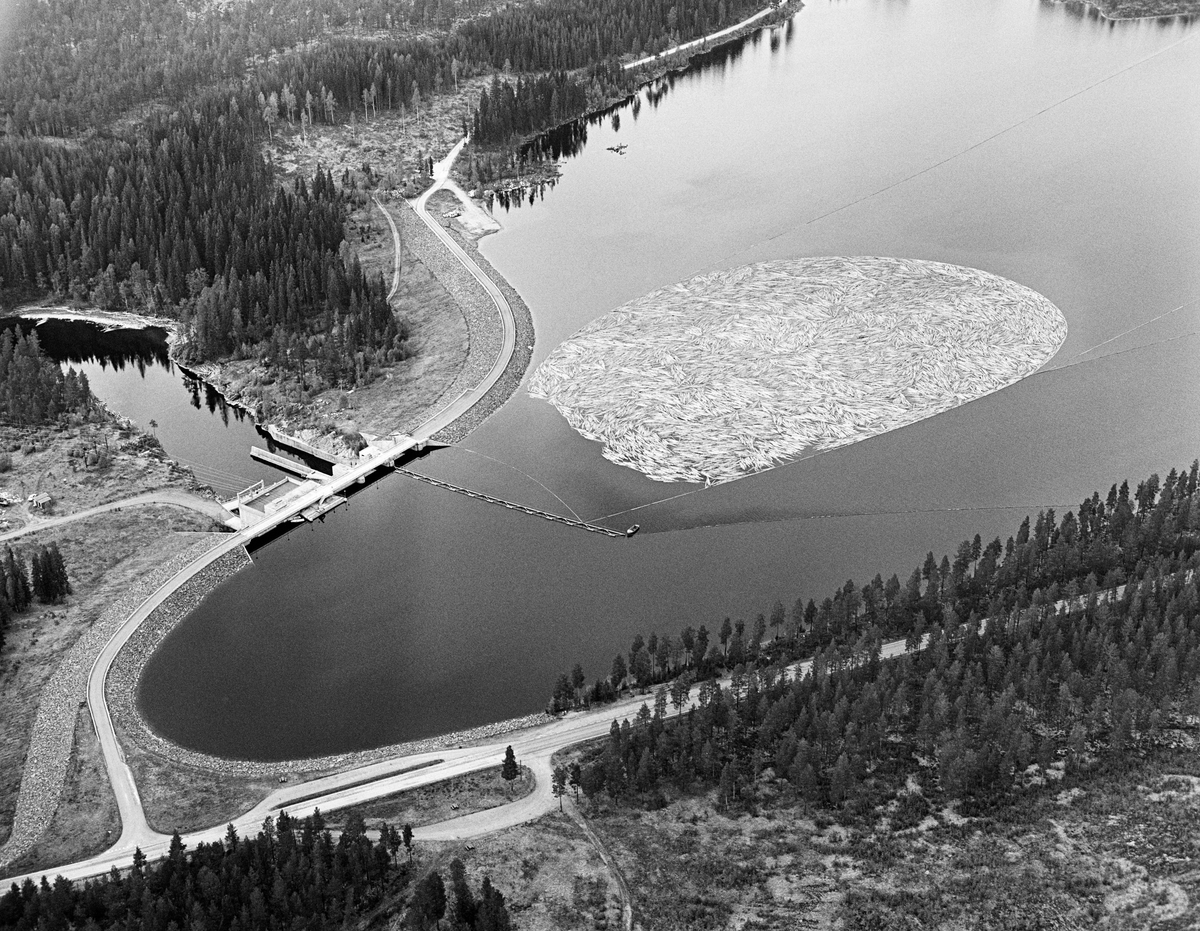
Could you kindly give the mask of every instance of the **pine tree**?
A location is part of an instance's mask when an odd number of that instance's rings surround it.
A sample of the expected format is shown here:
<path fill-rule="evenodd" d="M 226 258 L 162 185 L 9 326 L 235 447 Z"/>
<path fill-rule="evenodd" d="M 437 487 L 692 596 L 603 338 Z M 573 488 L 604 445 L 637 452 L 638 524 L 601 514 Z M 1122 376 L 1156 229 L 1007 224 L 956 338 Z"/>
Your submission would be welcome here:
<path fill-rule="evenodd" d="M 45 558 L 46 552 L 45 547 L 41 547 L 32 554 L 30 561 L 30 583 L 34 597 L 42 603 L 49 603 L 51 600 L 45 576 Z"/>
<path fill-rule="evenodd" d="M 516 780 L 519 775 L 519 769 L 512 746 L 510 744 L 506 749 L 501 769 L 501 775 L 506 783 L 506 794 L 510 791 L 512 783 Z"/>

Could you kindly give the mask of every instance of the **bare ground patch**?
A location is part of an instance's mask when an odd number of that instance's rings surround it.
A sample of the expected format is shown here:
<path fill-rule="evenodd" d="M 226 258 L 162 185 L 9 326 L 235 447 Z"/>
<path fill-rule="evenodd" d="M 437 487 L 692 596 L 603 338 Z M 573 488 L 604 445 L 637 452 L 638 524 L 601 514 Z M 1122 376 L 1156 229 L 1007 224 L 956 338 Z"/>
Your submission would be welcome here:
<path fill-rule="evenodd" d="M 236 775 L 216 772 L 169 758 L 129 737 L 119 726 L 118 735 L 138 786 L 147 820 L 152 828 L 163 833 L 195 831 L 229 822 L 249 810 L 280 785 L 282 777 L 271 775 Z M 291 774 L 283 778 L 293 783 L 307 781 L 327 773 Z"/>
<path fill-rule="evenodd" d="M 636 925 L 658 929 L 727 928 L 779 929 L 836 927 L 851 931 L 918 928 L 1005 931 L 1015 928 L 1188 929 L 1200 926 L 1200 772 L 1192 747 L 1181 744 L 1142 761 L 1098 773 L 1068 774 L 1063 781 L 1022 789 L 1004 802 L 952 811 L 941 803 L 903 808 L 904 800 L 924 801 L 921 791 L 896 787 L 892 801 L 857 811 L 814 808 L 768 778 L 760 782 L 761 807 L 754 813 L 720 808 L 712 794 L 678 797 L 659 810 L 605 804 L 594 807 L 589 822 L 616 858 L 632 890 Z"/>

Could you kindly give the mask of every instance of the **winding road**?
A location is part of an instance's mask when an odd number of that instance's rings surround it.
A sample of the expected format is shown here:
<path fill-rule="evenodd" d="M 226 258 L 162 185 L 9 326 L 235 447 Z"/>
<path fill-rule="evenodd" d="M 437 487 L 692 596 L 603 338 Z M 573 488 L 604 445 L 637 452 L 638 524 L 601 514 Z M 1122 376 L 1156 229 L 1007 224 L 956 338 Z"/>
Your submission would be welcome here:
<path fill-rule="evenodd" d="M 505 747 L 511 744 L 519 763 L 530 769 L 535 781 L 534 792 L 509 804 L 414 829 L 415 839 L 427 841 L 466 840 L 525 823 L 552 811 L 558 804 L 552 793 L 552 756 L 567 747 L 608 735 L 613 720 L 633 717 L 642 705 L 653 701 L 652 696 L 637 694 L 597 709 L 570 713 L 544 725 L 508 735 L 503 741 L 464 748 L 432 751 L 390 758 L 310 781 L 283 786 L 231 822 L 240 834 L 255 833 L 267 816 L 277 816 L 282 809 L 295 817 L 340 809 L 496 766 L 504 758 Z M 122 833 L 116 845 L 98 855 L 64 867 L 13 877 L 12 883 L 61 875 L 75 881 L 129 866 L 136 847 L 151 859 L 166 855 L 171 836 L 154 831 L 145 820 L 135 784 L 121 757 L 119 778 L 113 779 L 122 818 Z M 228 826 L 224 823 L 182 837 L 189 847 L 222 839 Z M 904 640 L 883 645 L 881 658 L 893 658 L 907 651 Z M 789 666 L 788 675 L 802 677 L 811 667 L 811 659 Z M 700 685 L 692 686 L 684 712 L 698 701 Z M 134 629 L 148 610 L 139 609 L 126 624 Z M 101 698 L 89 686 L 89 703 Z M 115 744 L 115 734 L 101 735 Z"/>
<path fill-rule="evenodd" d="M 196 496 L 184 491 L 167 489 L 137 495 L 88 508 L 68 514 L 38 520 L 21 528 L 0 534 L 0 542 L 12 539 L 97 515 L 129 507 L 153 505 L 170 505 L 185 508 L 208 516 L 220 523 L 226 524 L 232 515 L 218 502 Z"/>
<path fill-rule="evenodd" d="M 632 717 L 644 703 L 654 701 L 649 695 L 634 695 L 598 709 L 567 714 L 549 723 L 507 735 L 503 741 L 392 757 L 310 781 L 282 786 L 231 822 L 241 834 L 257 832 L 265 818 L 286 809 L 293 817 L 340 809 L 496 766 L 511 744 L 519 762 L 532 771 L 534 792 L 509 804 L 417 828 L 414 837 L 426 841 L 464 840 L 523 824 L 551 811 L 558 804 L 552 793 L 552 756 L 567 747 L 607 735 L 613 720 Z M 130 866 L 136 848 L 152 859 L 166 855 L 171 837 L 155 830 L 147 822 L 136 784 L 115 734 L 105 699 L 105 684 L 112 662 L 137 626 L 181 584 L 225 553 L 248 542 L 264 525 L 278 524 L 312 503 L 309 495 L 250 529 L 234 533 L 184 568 L 141 604 L 98 655 L 89 676 L 87 697 L 120 813 L 122 828 L 118 842 L 100 854 L 69 865 L 10 878 L 7 882 L 38 881 L 60 875 L 75 881 Z M 410 442 L 434 435 L 481 399 L 502 375 L 515 347 L 515 320 L 501 291 L 425 210 L 429 198 L 444 181 L 465 140 L 435 166 L 434 185 L 414 202 L 415 211 L 489 293 L 503 322 L 504 342 L 493 367 L 476 388 L 462 394 L 417 430 Z M 181 503 L 174 494 L 152 493 L 59 519 L 65 521 L 136 503 Z M 223 839 L 227 825 L 223 823 L 182 837 L 188 846 Z M 357 465 L 345 475 L 346 482 L 367 474 L 387 455 Z M 882 646 L 881 659 L 893 658 L 906 652 L 906 642 L 897 640 Z M 804 676 L 812 665 L 810 659 L 788 667 L 789 676 Z M 692 687 L 686 708 L 698 701 L 699 685 Z M 629 923 L 628 897 L 623 897 L 624 922 Z"/>
<path fill-rule="evenodd" d="M 179 586 L 225 554 L 289 520 L 329 492 L 321 486 L 249 528 L 234 533 L 172 577 L 134 611 L 97 656 L 89 676 L 87 698 L 123 825 L 118 842 L 102 854 L 67 866 L 16 877 L 12 881 L 60 875 L 75 879 L 98 875 L 114 867 L 128 867 L 137 848 L 150 857 L 165 854 L 170 837 L 153 830 L 146 819 L 136 783 L 117 738 L 105 696 L 105 684 L 114 659 L 137 627 Z M 319 780 L 280 789 L 233 823 L 240 830 L 257 830 L 264 818 L 298 798 L 307 798 L 297 813 L 334 809 L 494 766 L 503 754 L 503 744 L 397 758 Z M 463 392 L 413 432 L 401 448 L 406 449 L 444 429 L 482 399 L 505 372 L 515 349 L 516 325 L 510 304 L 497 286 L 427 211 L 428 200 L 447 180 L 454 162 L 467 141 L 464 137 L 434 168 L 432 185 L 413 203 L 414 209 L 457 260 L 474 276 L 494 303 L 502 325 L 502 343 L 491 369 L 474 388 Z M 527 821 L 547 811 L 553 802 L 550 791 L 550 758 L 555 749 L 591 735 L 565 741 L 532 737 L 530 731 L 512 741 L 536 775 L 535 792 L 495 812 L 483 812 L 419 830 L 417 836 L 428 840 L 475 836 Z M 135 504 L 177 504 L 227 520 L 228 514 L 216 502 L 204 502 L 185 493 L 153 492 L 56 518 L 4 535 L 0 540 Z M 352 468 L 336 480 L 340 488 L 347 486 L 393 460 L 396 450 L 389 450 Z M 189 844 L 222 837 L 224 824 L 186 837 Z M 399 272 L 400 233 L 386 210 L 396 249 L 393 295 Z M 440 764 L 412 773 L 387 775 L 436 757 Z M 606 721 L 596 725 L 598 734 L 606 730 Z M 382 777 L 362 787 L 354 784 Z"/>

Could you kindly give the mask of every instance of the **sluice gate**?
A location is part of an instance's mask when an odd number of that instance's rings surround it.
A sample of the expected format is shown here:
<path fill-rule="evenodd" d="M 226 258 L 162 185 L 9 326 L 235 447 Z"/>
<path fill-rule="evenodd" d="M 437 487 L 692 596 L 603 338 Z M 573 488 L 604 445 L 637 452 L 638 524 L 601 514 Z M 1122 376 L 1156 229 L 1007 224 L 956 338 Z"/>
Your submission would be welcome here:
<path fill-rule="evenodd" d="M 473 498 L 570 526 L 612 537 L 627 537 L 627 533 L 613 530 L 608 528 L 536 509 L 525 505 L 517 504 L 424 475 L 407 469 L 397 468 L 396 472 L 407 475 L 422 482 Z"/>

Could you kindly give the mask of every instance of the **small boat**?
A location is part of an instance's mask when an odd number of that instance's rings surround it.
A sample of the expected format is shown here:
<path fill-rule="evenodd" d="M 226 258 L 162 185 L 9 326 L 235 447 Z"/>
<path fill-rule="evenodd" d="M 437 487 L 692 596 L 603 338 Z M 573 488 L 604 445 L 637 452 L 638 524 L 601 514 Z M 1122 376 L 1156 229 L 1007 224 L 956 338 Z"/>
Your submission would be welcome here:
<path fill-rule="evenodd" d="M 607 147 L 607 151 L 613 152 L 620 155 L 624 155 L 628 145 L 623 143 L 616 145 Z"/>
<path fill-rule="evenodd" d="M 640 530 L 640 524 L 632 524 L 625 532 L 626 537 L 631 537 L 635 534 Z"/>

